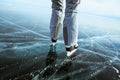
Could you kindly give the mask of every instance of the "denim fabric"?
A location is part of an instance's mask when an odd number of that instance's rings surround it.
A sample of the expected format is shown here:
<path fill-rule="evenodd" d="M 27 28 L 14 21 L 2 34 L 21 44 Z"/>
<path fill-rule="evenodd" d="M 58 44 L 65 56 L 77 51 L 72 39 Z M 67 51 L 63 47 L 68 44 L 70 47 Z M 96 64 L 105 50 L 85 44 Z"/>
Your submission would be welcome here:
<path fill-rule="evenodd" d="M 56 39 L 58 38 L 58 34 L 56 35 L 57 32 L 56 31 L 58 27 L 60 27 L 59 23 L 60 24 L 63 24 L 63 31 L 64 41 L 66 46 L 72 46 L 76 44 L 77 44 L 78 38 L 78 31 L 77 16 L 77 12 L 78 4 L 80 0 L 67 0 L 65 1 L 66 5 L 65 10 L 65 14 L 63 22 L 62 22 L 63 6 L 64 6 L 63 1 L 65 0 L 52 0 L 52 12 L 50 26 L 50 30 L 51 38 Z"/>

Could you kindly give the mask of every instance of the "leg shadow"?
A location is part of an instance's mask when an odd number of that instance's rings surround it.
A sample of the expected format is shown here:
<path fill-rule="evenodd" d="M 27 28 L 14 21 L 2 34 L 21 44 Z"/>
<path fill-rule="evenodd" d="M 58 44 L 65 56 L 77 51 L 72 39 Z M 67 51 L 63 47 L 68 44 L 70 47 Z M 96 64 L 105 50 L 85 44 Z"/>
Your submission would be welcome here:
<path fill-rule="evenodd" d="M 46 68 L 43 73 L 42 78 L 41 80 L 46 80 L 53 75 L 58 76 L 58 77 L 61 76 L 68 74 L 70 69 L 72 65 L 72 61 L 71 60 L 65 61 L 61 66 L 61 63 L 58 63 L 57 65 L 57 53 L 55 48 L 57 47 L 50 47 L 50 49 L 48 53 L 46 58 L 45 65 Z M 71 77 L 70 76 L 66 76 L 60 79 L 61 80 L 71 80 Z"/>
<path fill-rule="evenodd" d="M 57 61 L 56 58 L 57 60 L 57 53 L 55 47 L 50 47 L 50 49 L 48 53 L 46 58 L 45 65 L 46 69 L 44 71 L 42 76 L 42 80 L 45 80 L 51 76 L 55 71 L 55 65 Z"/>

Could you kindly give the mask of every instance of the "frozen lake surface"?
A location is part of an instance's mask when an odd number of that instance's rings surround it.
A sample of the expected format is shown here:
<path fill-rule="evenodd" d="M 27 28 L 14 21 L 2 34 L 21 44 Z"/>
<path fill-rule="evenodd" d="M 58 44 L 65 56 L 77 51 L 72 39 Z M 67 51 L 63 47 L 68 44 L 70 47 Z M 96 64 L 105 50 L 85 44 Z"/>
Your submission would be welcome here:
<path fill-rule="evenodd" d="M 47 3 L 47 6 L 44 6 L 45 2 L 51 2 L 49 1 L 43 1 L 41 2 L 37 0 L 33 3 L 32 1 L 25 0 L 27 1 L 20 0 L 16 1 L 17 0 L 1 0 L 0 6 L 0 80 L 30 80 L 38 73 L 43 70 L 46 64 L 46 60 L 49 56 L 48 57 L 49 51 L 50 38 L 49 35 L 49 22 L 51 13 L 50 4 L 51 3 Z M 93 14 L 88 12 L 83 12 L 81 8 L 81 10 L 79 16 L 79 47 L 77 52 L 78 56 L 75 60 L 73 60 L 71 65 L 70 66 L 66 66 L 61 70 L 57 73 L 56 72 L 51 76 L 51 80 L 105 80 L 120 80 L 120 27 L 119 29 L 120 23 L 120 16 L 109 16 L 97 14 Z M 56 50 L 55 55 L 57 55 L 56 59 L 56 63 L 60 64 L 64 59 L 66 55 L 65 47 L 63 42 L 62 33 L 61 34 L 60 39 L 59 39 Z"/>

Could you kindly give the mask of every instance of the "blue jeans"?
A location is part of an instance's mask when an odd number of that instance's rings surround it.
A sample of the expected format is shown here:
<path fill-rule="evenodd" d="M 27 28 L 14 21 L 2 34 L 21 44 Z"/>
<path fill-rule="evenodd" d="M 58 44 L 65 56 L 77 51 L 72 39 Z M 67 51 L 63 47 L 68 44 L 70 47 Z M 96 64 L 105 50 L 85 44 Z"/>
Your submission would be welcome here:
<path fill-rule="evenodd" d="M 80 2 L 80 0 L 66 0 L 65 15 L 64 20 L 62 23 L 63 6 L 63 0 L 52 0 L 52 12 L 50 24 L 50 34 L 52 39 L 57 39 L 59 36 L 59 30 L 61 26 L 61 24 L 63 24 L 63 31 L 64 41 L 66 46 L 72 46 L 76 44 L 77 44 L 78 40 L 78 31 L 77 16 L 77 11 L 78 5 Z"/>

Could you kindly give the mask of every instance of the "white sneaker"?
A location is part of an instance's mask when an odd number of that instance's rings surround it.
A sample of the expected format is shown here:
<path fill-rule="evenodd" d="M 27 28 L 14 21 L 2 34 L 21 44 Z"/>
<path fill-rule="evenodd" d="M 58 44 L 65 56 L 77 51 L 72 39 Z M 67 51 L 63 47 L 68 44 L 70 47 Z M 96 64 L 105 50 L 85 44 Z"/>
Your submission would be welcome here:
<path fill-rule="evenodd" d="M 50 52 L 56 52 L 56 43 L 52 43 L 50 46 Z"/>
<path fill-rule="evenodd" d="M 75 45 L 70 47 L 66 47 L 67 55 L 69 57 L 70 57 L 77 51 L 78 45 L 78 44 Z"/>
<path fill-rule="evenodd" d="M 52 42 L 52 44 L 50 45 L 55 46 L 56 44 L 56 42 Z"/>
<path fill-rule="evenodd" d="M 74 54 L 77 50 L 78 49 L 75 49 L 71 51 L 67 51 L 67 55 L 68 57 Z"/>

